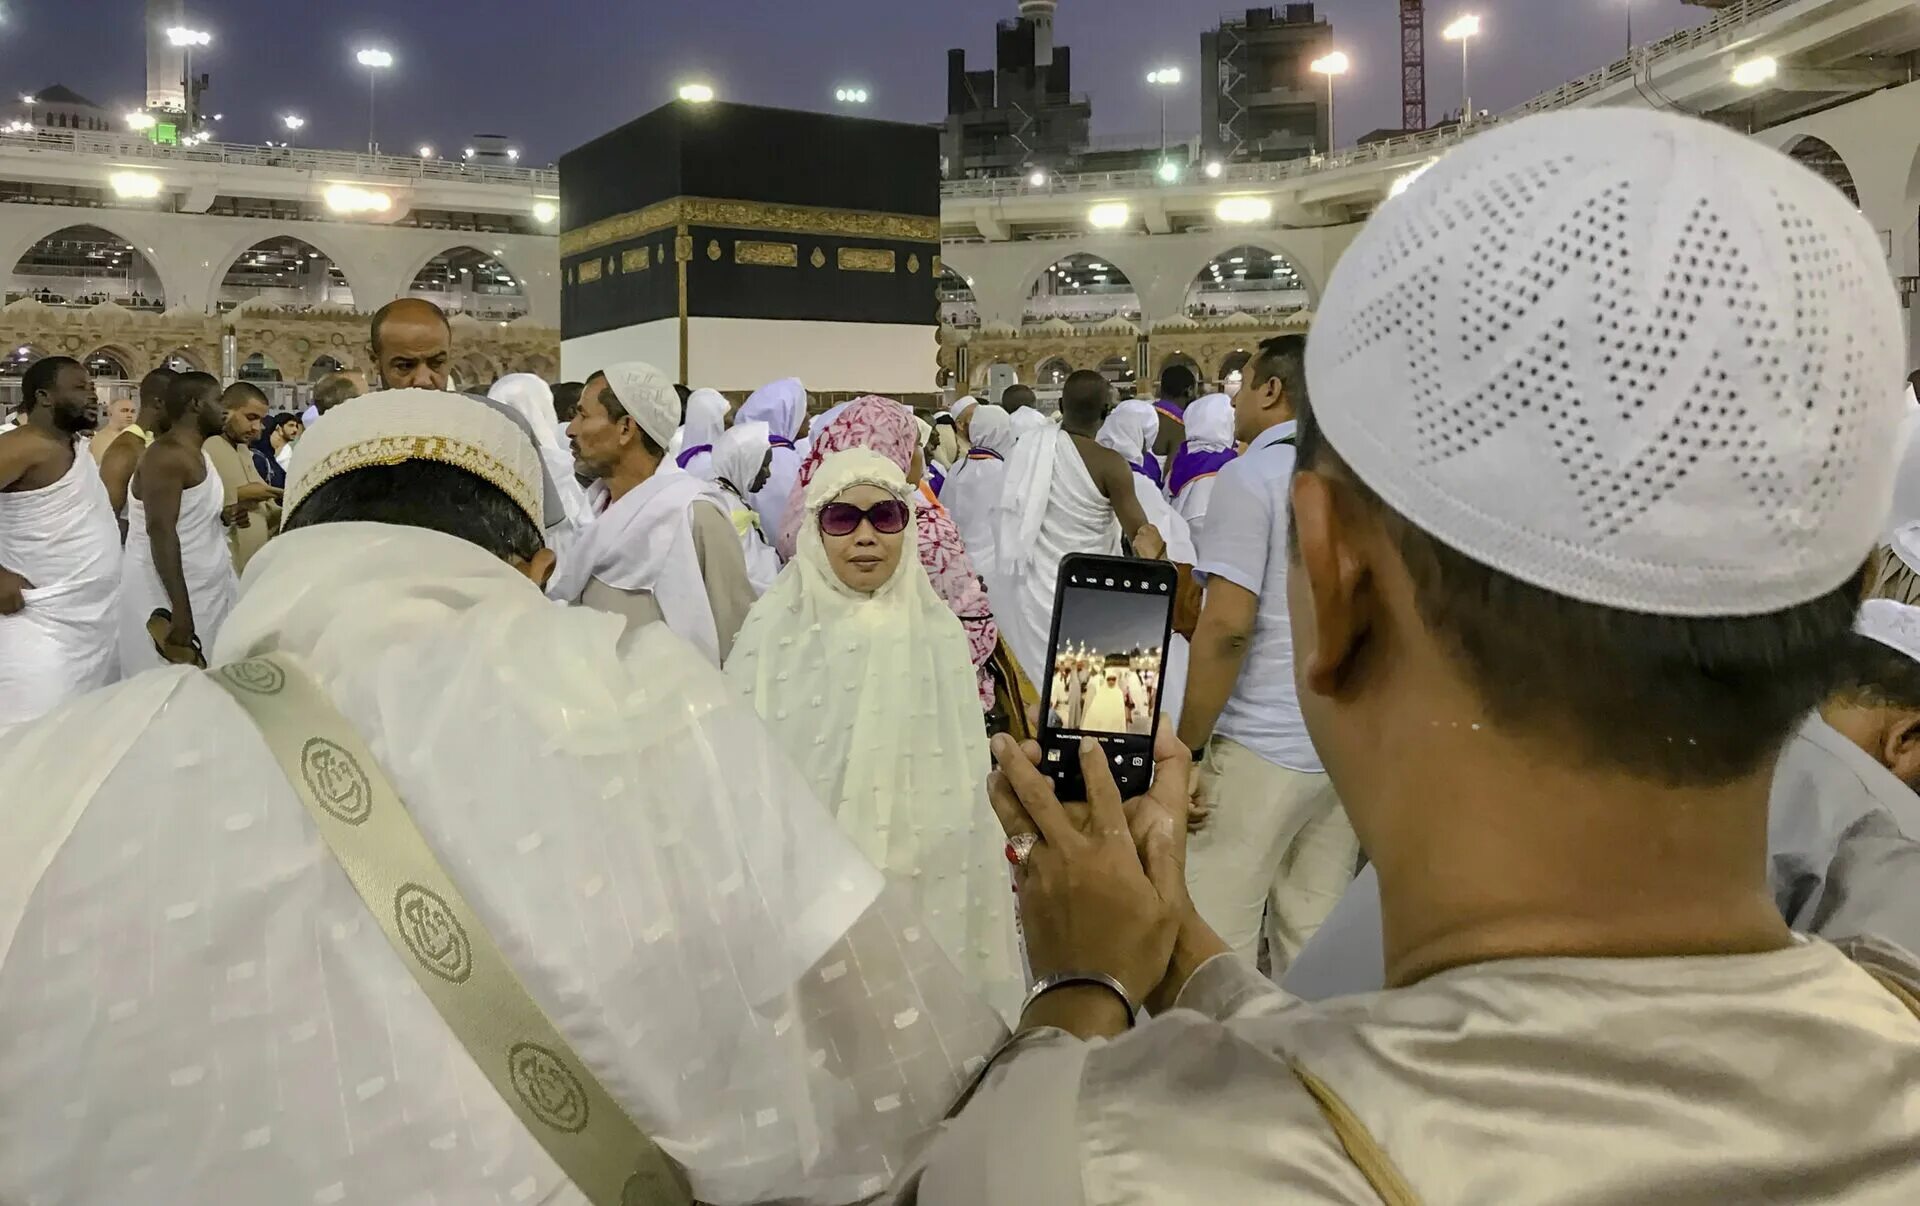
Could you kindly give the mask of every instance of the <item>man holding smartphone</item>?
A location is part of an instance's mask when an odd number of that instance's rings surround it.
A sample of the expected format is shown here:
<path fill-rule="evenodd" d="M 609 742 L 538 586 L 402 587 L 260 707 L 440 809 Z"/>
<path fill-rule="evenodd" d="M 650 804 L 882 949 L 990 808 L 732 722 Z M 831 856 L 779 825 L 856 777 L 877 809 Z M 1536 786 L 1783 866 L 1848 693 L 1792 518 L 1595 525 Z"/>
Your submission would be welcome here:
<path fill-rule="evenodd" d="M 1267 340 L 1246 369 L 1246 384 L 1235 400 L 1236 436 L 1249 450 L 1219 472 L 1195 571 L 1206 580 L 1205 600 L 1194 636 L 1179 734 L 1199 764 L 1195 779 L 1195 833 L 1187 867 L 1195 905 L 1239 956 L 1255 962 L 1264 928 L 1270 969 L 1277 975 L 1313 934 L 1346 889 L 1357 863 L 1358 842 L 1308 734 L 1296 693 L 1287 603 L 1288 484 L 1293 472 L 1296 407 L 1306 399 L 1303 336 Z"/>

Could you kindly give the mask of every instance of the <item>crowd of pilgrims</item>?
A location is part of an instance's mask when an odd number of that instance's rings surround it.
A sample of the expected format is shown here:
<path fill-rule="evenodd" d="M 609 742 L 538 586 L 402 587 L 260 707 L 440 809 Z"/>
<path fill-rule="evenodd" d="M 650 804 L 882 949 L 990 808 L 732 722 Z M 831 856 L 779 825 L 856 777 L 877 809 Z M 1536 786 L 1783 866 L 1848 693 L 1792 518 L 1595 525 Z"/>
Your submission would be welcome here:
<path fill-rule="evenodd" d="M 1557 114 L 1477 137 L 1380 210 L 1338 266 L 1311 336 L 1267 340 L 1228 389 L 1172 366 L 1141 399 L 1078 371 L 1049 408 L 1025 385 L 920 410 L 879 395 L 825 404 L 792 377 L 731 397 L 630 360 L 557 385 L 521 372 L 460 394 L 446 315 L 416 298 L 372 317 L 368 373 L 327 376 L 303 413 L 274 414 L 257 386 L 160 368 L 103 408 L 82 363 L 56 355 L 28 365 L 0 454 L 0 1201 L 962 1203 L 1920 1201 L 1920 709 L 1920 403 L 1901 387 L 1904 329 L 1875 236 L 1829 184 L 1744 138 L 1665 114 Z M 1060 563 L 1073 553 L 1169 560 L 1181 583 L 1167 649 L 1048 648 Z M 393 794 L 460 895 L 442 914 L 373 899 L 323 817 Z M 496 1068 L 446 993 L 477 960 L 482 929 L 559 1038 Z M 1086 800 L 1059 800 L 1032 739 L 1038 726 L 1155 736 L 1155 786 L 1121 801 L 1097 745 L 1082 743 Z M 296 678 L 365 746 L 289 747 L 245 696 Z M 1604 203 L 1636 214 L 1600 236 L 1569 216 Z M 605 1140 L 607 1098 L 640 1139 Z"/>

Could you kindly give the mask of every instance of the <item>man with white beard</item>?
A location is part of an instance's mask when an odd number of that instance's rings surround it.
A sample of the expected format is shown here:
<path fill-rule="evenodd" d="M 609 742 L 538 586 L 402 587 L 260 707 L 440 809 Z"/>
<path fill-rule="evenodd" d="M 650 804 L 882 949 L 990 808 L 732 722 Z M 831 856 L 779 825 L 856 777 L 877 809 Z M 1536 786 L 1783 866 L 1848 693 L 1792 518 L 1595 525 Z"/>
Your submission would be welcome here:
<path fill-rule="evenodd" d="M 875 1195 L 958 1095 L 965 1067 L 1005 1033 L 775 749 L 759 720 L 707 663 L 657 625 L 625 636 L 617 618 L 547 600 L 540 458 L 514 424 L 475 401 L 438 391 L 403 390 L 346 403 L 307 435 L 288 485 L 284 531 L 258 555 L 205 673 L 169 666 L 76 701 L 0 739 L 0 1131 L 0 1202 L 674 1203 L 763 1201 L 850 1202 Z"/>

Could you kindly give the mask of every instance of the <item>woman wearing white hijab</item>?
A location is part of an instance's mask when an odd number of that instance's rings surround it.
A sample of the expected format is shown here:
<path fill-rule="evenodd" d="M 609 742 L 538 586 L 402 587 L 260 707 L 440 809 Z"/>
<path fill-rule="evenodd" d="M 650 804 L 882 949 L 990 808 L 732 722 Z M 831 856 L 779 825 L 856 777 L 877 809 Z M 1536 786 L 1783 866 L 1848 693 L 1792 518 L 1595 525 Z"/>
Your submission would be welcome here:
<path fill-rule="evenodd" d="M 795 441 L 806 417 L 808 399 L 803 383 L 797 378 L 785 378 L 768 384 L 755 391 L 741 406 L 736 416 L 736 423 L 763 422 L 769 426 L 769 442 L 773 452 L 767 484 L 753 496 L 752 502 L 761 519 L 763 533 L 777 533 L 790 503 L 802 457 L 795 450 Z"/>
<path fill-rule="evenodd" d="M 1006 476 L 1005 456 L 1012 451 L 1014 441 L 1010 416 L 998 405 L 982 404 L 971 407 L 972 448 L 950 470 L 941 498 L 956 526 L 973 563 L 987 579 L 989 598 L 995 594 L 993 576 L 998 564 L 994 510 L 1001 497 Z"/>
<path fill-rule="evenodd" d="M 794 561 L 748 615 L 726 668 L 856 846 L 912 897 L 933 936 L 976 990 L 1011 1017 L 1024 993 L 1002 832 L 986 798 L 988 751 L 967 636 L 947 603 L 935 592 L 916 553 L 915 493 L 893 461 L 865 448 L 829 455 L 805 490 L 805 513 Z"/>
<path fill-rule="evenodd" d="M 586 519 L 586 494 L 575 478 L 575 465 L 570 449 L 561 436 L 551 388 L 543 379 L 531 373 L 515 373 L 504 376 L 494 383 L 487 395 L 489 399 L 510 407 L 524 418 L 538 447 L 543 462 L 564 509 L 567 530 L 574 530 Z"/>
<path fill-rule="evenodd" d="M 729 403 L 718 391 L 703 388 L 693 391 L 687 402 L 685 422 L 682 426 L 683 446 L 676 458 L 679 467 L 696 476 L 712 480 L 713 448 L 726 428 Z"/>
<path fill-rule="evenodd" d="M 1187 438 L 1171 459 L 1168 475 L 1167 492 L 1176 510 L 1188 523 L 1197 541 L 1202 522 L 1208 508 L 1218 472 L 1236 458 L 1234 439 L 1235 416 L 1232 399 L 1224 392 L 1201 398 L 1186 408 L 1184 424 Z"/>
<path fill-rule="evenodd" d="M 765 481 L 771 455 L 766 424 L 758 422 L 737 424 L 719 436 L 712 453 L 713 480 L 729 503 L 731 519 L 740 536 L 749 579 L 757 595 L 763 595 L 771 586 L 782 568 L 778 556 L 761 531 L 758 516 L 749 501 L 756 487 Z"/>

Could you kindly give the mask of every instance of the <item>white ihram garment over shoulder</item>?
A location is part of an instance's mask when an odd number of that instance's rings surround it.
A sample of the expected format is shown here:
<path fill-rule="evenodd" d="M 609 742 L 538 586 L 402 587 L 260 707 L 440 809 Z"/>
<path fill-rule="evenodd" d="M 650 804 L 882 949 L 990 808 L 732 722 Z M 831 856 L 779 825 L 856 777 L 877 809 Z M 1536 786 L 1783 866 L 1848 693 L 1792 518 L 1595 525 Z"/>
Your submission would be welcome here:
<path fill-rule="evenodd" d="M 0 563 L 36 584 L 23 592 L 24 608 L 0 618 L 0 729 L 40 716 L 64 700 L 110 683 L 117 674 L 117 610 L 122 554 L 119 532 L 97 466 L 84 445 L 75 445 L 72 467 L 58 481 L 38 490 L 0 493 Z"/>
<path fill-rule="evenodd" d="M 211 656 L 216 664 L 272 651 L 296 656 L 363 738 L 528 989 L 607 1088 L 689 1173 L 699 1200 L 844 1202 L 877 1192 L 956 1095 L 965 1059 L 983 1054 L 1004 1030 L 897 905 L 719 673 L 658 625 L 626 637 L 619 617 L 553 604 L 506 563 L 446 534 L 388 525 L 335 524 L 280 535 L 251 564 L 245 594 Z M 84 698 L 0 738 L 0 1094 L 0 1203 L 583 1203 L 448 1031 L 329 852 L 249 718 L 203 674 L 168 667 Z"/>
<path fill-rule="evenodd" d="M 990 761 L 966 633 L 945 601 L 935 592 L 914 549 L 912 523 L 893 578 L 869 596 L 842 584 L 830 564 L 815 519 L 818 509 L 853 484 L 874 483 L 912 506 L 916 497 L 893 462 L 862 448 L 826 457 L 809 486 L 795 558 L 749 614 L 726 666 L 727 676 L 746 694 L 854 843 L 894 881 L 905 886 L 931 932 L 974 988 L 1012 1017 L 1026 989 L 1013 923 L 1014 906 L 1004 837 L 985 794 Z"/>
<path fill-rule="evenodd" d="M 999 592 L 992 600 L 1002 635 L 1029 676 L 1044 672 L 1060 560 L 1073 553 L 1115 556 L 1122 550 L 1120 527 L 1111 505 L 1094 482 L 1070 434 L 1047 424 L 1017 439 L 996 511 L 998 568 L 989 580 Z"/>
<path fill-rule="evenodd" d="M 177 527 L 181 565 L 192 606 L 195 632 L 203 648 L 210 651 L 237 597 L 238 586 L 225 526 L 220 519 L 224 487 L 212 459 L 202 452 L 206 472 L 202 482 L 181 492 Z M 121 673 L 128 676 L 164 665 L 145 626 L 154 609 L 170 608 L 170 600 L 155 566 L 147 529 L 145 504 L 130 491 L 126 500 L 128 528 L 124 552 L 119 610 L 119 646 Z"/>

